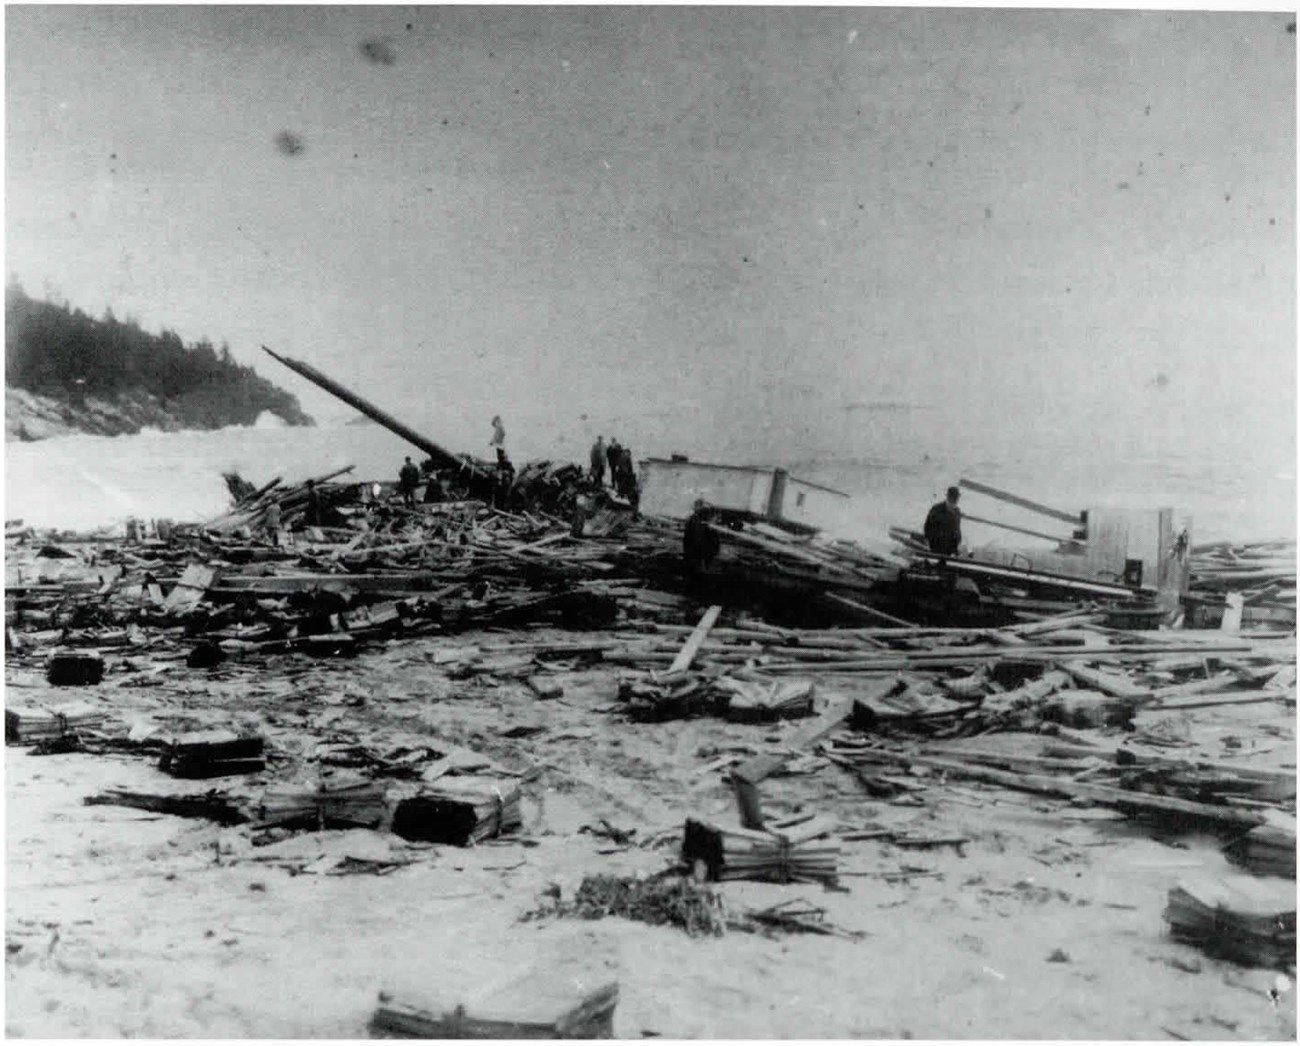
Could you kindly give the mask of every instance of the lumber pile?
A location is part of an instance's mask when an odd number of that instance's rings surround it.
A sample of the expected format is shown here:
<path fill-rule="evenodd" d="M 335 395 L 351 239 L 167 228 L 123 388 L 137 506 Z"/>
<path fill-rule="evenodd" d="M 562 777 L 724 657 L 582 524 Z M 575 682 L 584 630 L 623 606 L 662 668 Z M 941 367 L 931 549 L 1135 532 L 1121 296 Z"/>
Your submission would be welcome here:
<path fill-rule="evenodd" d="M 466 846 L 513 832 L 522 826 L 519 782 L 477 775 L 444 778 L 424 789 L 417 795 L 403 800 L 394 808 L 392 831 L 403 838 L 461 846 Z"/>
<path fill-rule="evenodd" d="M 7 744 L 32 744 L 67 737 L 74 737 L 89 731 L 96 731 L 103 728 L 108 718 L 107 714 L 95 706 L 80 703 L 51 708 L 24 706 L 16 706 L 5 709 L 5 735 Z"/>
<path fill-rule="evenodd" d="M 285 486 L 278 477 L 260 489 L 255 488 L 236 473 L 223 473 L 223 477 L 236 502 L 232 510 L 201 524 L 204 530 L 216 534 L 227 534 L 241 530 L 248 532 L 265 526 L 266 512 L 274 502 L 281 507 L 281 526 L 288 529 L 302 522 L 308 502 L 308 481 Z M 334 480 L 353 471 L 354 467 L 350 465 L 324 475 L 312 478 L 311 482 L 316 488 L 322 509 L 332 513 L 336 504 L 349 500 L 354 495 L 348 485 L 330 484 Z"/>
<path fill-rule="evenodd" d="M 1253 779 L 1247 772 L 1219 767 L 1190 765 L 1176 760 L 1158 760 L 1148 756 L 1137 757 L 1125 747 L 1107 750 L 1067 745 L 1038 735 L 1021 737 L 1024 754 L 979 745 L 976 738 L 929 745 L 923 750 L 886 748 L 878 740 L 838 738 L 826 751 L 833 760 L 867 778 L 879 773 L 881 767 L 925 767 L 951 778 L 982 782 L 1004 788 L 1109 808 L 1134 816 L 1157 818 L 1176 825 L 1219 826 L 1243 833 L 1266 822 L 1269 809 L 1294 809 L 1294 773 L 1289 774 L 1289 787 L 1280 787 L 1282 775 L 1260 775 Z"/>
<path fill-rule="evenodd" d="M 174 777 L 192 779 L 202 779 L 259 772 L 265 769 L 264 738 L 257 736 L 241 736 L 231 731 L 214 730 L 180 735 L 174 738 L 162 755 L 158 768 Z"/>
<path fill-rule="evenodd" d="M 1256 875 L 1283 878 L 1294 881 L 1296 876 L 1296 854 L 1297 846 L 1296 819 L 1293 814 L 1278 810 L 1265 810 L 1263 814 L 1266 822 L 1252 828 L 1224 848 L 1228 858 Z"/>
<path fill-rule="evenodd" d="M 1247 877 L 1234 877 L 1185 879 L 1170 889 L 1164 915 L 1173 938 L 1197 945 L 1208 953 L 1248 966 L 1271 968 L 1286 968 L 1294 965 L 1296 950 L 1296 912 L 1294 888 Z"/>
<path fill-rule="evenodd" d="M 1244 624 L 1294 628 L 1296 624 L 1296 546 L 1294 541 L 1239 543 L 1223 542 L 1194 546 L 1190 563 L 1191 576 L 1188 593 L 1184 601 L 1190 622 L 1197 627 L 1235 630 Z"/>
<path fill-rule="evenodd" d="M 371 781 L 355 775 L 340 774 L 326 771 L 317 783 L 308 785 L 281 784 L 267 789 L 256 809 L 258 827 L 295 826 L 322 830 L 328 828 L 365 827 L 376 828 L 385 824 L 389 816 L 385 786 L 380 782 Z"/>
<path fill-rule="evenodd" d="M 716 881 L 751 879 L 782 883 L 824 881 L 833 881 L 837 874 L 840 845 L 832 836 L 836 826 L 834 819 L 821 815 L 809 815 L 770 823 L 762 830 L 717 825 L 706 821 L 688 819 L 685 824 L 681 854 L 682 862 L 695 871 L 696 877 Z"/>

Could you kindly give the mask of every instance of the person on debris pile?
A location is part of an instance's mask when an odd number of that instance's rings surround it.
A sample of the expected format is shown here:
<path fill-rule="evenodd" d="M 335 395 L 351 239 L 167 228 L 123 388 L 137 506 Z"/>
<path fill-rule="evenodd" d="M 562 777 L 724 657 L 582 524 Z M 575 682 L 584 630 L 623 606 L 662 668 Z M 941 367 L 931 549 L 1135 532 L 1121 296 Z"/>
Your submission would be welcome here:
<path fill-rule="evenodd" d="M 590 475 L 593 482 L 596 486 L 603 486 L 607 462 L 607 449 L 603 439 L 603 435 L 599 435 L 590 450 Z"/>
<path fill-rule="evenodd" d="M 407 456 L 399 472 L 399 488 L 405 507 L 414 508 L 416 503 L 415 498 L 415 491 L 420 481 L 420 476 L 418 468 L 412 461 L 411 457 Z"/>
<path fill-rule="evenodd" d="M 505 450 L 505 430 L 500 416 L 494 416 L 492 420 L 493 434 L 489 445 L 495 452 L 498 466 L 502 468 L 508 467 L 510 463 Z"/>
<path fill-rule="evenodd" d="M 941 555 L 957 555 L 961 545 L 961 514 L 958 504 L 960 490 L 954 486 L 948 488 L 945 500 L 932 506 L 926 518 L 924 526 L 924 535 L 931 551 Z"/>
<path fill-rule="evenodd" d="M 720 538 L 709 526 L 715 515 L 714 510 L 701 499 L 697 499 L 694 504 L 694 511 L 685 526 L 683 541 L 683 554 L 688 566 L 694 569 L 701 569 L 708 566 L 720 551 Z"/>
<path fill-rule="evenodd" d="M 620 448 L 620 457 L 618 474 L 615 478 L 615 483 L 618 493 L 632 503 L 634 508 L 638 500 L 638 492 L 632 453 L 629 448 L 625 446 Z"/>
<path fill-rule="evenodd" d="M 304 514 L 304 525 L 309 526 L 320 526 L 322 519 L 322 510 L 320 496 L 314 480 L 308 479 L 306 485 L 306 504 Z"/>
<path fill-rule="evenodd" d="M 282 511 L 278 501 L 272 501 L 266 510 L 264 523 L 266 535 L 271 544 L 278 546 L 281 540 Z"/>
<path fill-rule="evenodd" d="M 609 472 L 611 485 L 617 489 L 617 477 L 622 448 L 617 438 L 613 436 L 606 448 L 606 456 Z"/>

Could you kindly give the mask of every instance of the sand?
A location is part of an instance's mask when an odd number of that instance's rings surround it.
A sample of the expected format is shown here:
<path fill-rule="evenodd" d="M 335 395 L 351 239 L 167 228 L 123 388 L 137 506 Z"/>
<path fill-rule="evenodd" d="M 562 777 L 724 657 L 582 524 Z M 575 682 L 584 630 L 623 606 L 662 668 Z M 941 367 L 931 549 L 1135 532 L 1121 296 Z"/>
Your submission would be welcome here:
<path fill-rule="evenodd" d="M 400 641 L 345 663 L 282 657 L 209 671 L 126 672 L 114 665 L 102 686 L 76 692 L 124 717 L 175 725 L 257 725 L 277 748 L 306 750 L 318 738 L 465 745 L 516 769 L 542 763 L 543 775 L 527 786 L 524 834 L 471 849 L 419 846 L 371 830 L 333 831 L 254 848 L 249 830 L 82 802 L 109 786 L 153 792 L 186 789 L 142 757 L 6 753 L 6 1034 L 15 1037 L 363 1038 L 382 989 L 413 999 L 460 1002 L 560 954 L 580 954 L 593 980 L 616 975 L 622 990 L 614 1025 L 618 1037 L 735 1038 L 1295 1039 L 1295 995 L 1269 998 L 1277 973 L 1232 966 L 1170 939 L 1161 918 L 1167 891 L 1182 874 L 1231 870 L 1214 839 L 1160 832 L 1096 810 L 968 783 L 955 786 L 931 779 L 908 801 L 871 800 L 850 775 L 831 765 L 764 783 L 765 809 L 816 808 L 852 827 L 877 824 L 970 839 L 958 849 L 902 850 L 878 840 L 844 843 L 842 893 L 813 886 L 730 882 L 719 887 L 729 908 L 759 907 L 797 896 L 825 908 L 830 921 L 862 938 L 731 933 L 710 940 L 617 919 L 519 921 L 555 884 L 569 896 L 586 874 L 654 873 L 671 861 L 688 814 L 735 822 L 734 803 L 721 771 L 701 771 L 732 747 L 764 752 L 795 726 L 740 725 L 713 719 L 634 725 L 611 713 L 617 675 L 606 669 L 557 673 L 565 696 L 540 703 L 520 680 L 451 680 L 433 653 L 476 637 Z M 1245 708 L 1198 712 L 1197 728 L 1212 741 L 1231 735 L 1294 757 L 1293 721 L 1277 710 L 1271 735 L 1252 728 Z M 8 668 L 9 703 L 67 699 L 73 691 L 51 693 L 35 671 Z M 646 839 L 662 829 L 659 845 L 623 849 L 579 829 L 601 818 Z M 385 874 L 329 872 L 345 857 L 409 862 Z M 545 728 L 525 738 L 500 736 L 521 724 Z M 895 882 L 879 876 L 907 868 L 923 872 Z"/>

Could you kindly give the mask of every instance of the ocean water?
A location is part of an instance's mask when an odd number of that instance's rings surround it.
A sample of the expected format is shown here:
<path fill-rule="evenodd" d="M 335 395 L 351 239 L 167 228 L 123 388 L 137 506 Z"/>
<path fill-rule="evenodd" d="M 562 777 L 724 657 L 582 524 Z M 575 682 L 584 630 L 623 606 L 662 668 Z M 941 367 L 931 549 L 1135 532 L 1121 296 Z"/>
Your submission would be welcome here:
<path fill-rule="evenodd" d="M 1160 410 L 1122 417 L 1110 415 L 1017 419 L 964 416 L 938 405 L 893 403 L 836 403 L 826 397 L 806 402 L 732 405 L 724 410 L 679 402 L 670 410 L 636 410 L 594 417 L 544 403 L 506 415 L 509 451 L 516 463 L 542 458 L 583 462 L 595 434 L 616 435 L 639 457 L 685 453 L 695 460 L 742 464 L 775 464 L 851 495 L 823 524 L 833 533 L 865 541 L 885 540 L 889 524 L 919 525 L 929 505 L 960 477 L 968 477 L 1073 513 L 1088 507 L 1176 508 L 1180 522 L 1191 522 L 1193 540 L 1293 538 L 1296 526 L 1294 408 L 1284 401 L 1269 425 L 1248 430 Z M 36 526 L 87 529 L 135 517 L 200 520 L 220 514 L 230 503 L 221 473 L 233 469 L 257 485 L 279 476 L 292 483 L 351 464 L 357 480 L 394 479 L 404 455 L 420 453 L 378 425 L 339 420 L 312 428 L 259 427 L 114 437 L 74 436 L 6 446 L 4 515 Z M 429 417 L 402 419 L 449 449 L 489 457 L 490 414 L 476 406 L 432 410 Z M 966 512 L 1063 535 L 1066 526 L 969 492 L 962 499 Z M 1034 540 L 969 522 L 966 539 L 1015 547 L 1035 544 Z"/>

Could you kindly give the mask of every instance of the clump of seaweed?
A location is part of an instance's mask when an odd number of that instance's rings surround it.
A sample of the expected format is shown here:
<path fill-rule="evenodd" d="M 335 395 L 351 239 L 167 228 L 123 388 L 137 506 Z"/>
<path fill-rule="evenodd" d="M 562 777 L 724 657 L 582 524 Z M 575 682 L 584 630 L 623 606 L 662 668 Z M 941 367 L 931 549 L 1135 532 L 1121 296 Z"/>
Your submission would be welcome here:
<path fill-rule="evenodd" d="M 691 879 L 673 875 L 644 878 L 597 875 L 584 878 L 572 900 L 565 902 L 556 891 L 538 908 L 525 914 L 524 921 L 548 917 L 575 918 L 593 920 L 613 916 L 656 925 L 671 925 L 683 929 L 691 936 L 721 936 L 726 932 L 727 920 L 721 897 L 710 888 Z"/>

